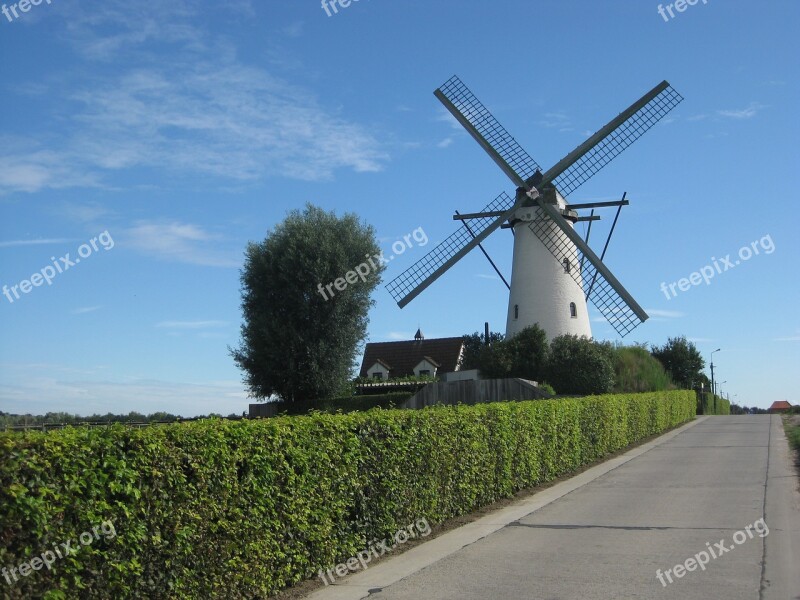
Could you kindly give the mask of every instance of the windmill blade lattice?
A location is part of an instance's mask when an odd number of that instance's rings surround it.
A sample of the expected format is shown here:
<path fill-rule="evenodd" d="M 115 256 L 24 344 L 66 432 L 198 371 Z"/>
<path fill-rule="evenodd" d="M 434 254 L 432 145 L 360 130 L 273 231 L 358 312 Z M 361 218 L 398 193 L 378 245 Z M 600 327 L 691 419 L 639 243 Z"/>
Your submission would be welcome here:
<path fill-rule="evenodd" d="M 541 169 L 534 159 L 529 155 L 474 95 L 458 77 L 454 75 L 437 90 L 437 96 L 444 96 L 483 140 L 476 138 L 493 159 L 492 150 L 511 168 L 519 180 L 524 181 L 528 179 Z M 474 136 L 474 132 L 467 127 L 468 131 Z M 521 185 L 520 181 L 515 180 L 516 185 Z"/>
<path fill-rule="evenodd" d="M 648 94 L 653 98 L 647 99 L 647 95 L 627 110 L 634 111 L 619 124 L 610 123 L 594 136 L 603 133 L 605 129 L 610 129 L 601 140 L 593 145 L 583 154 L 552 179 L 553 183 L 561 194 L 565 198 L 598 172 L 632 144 L 683 100 L 683 97 L 666 82 L 663 82 Z M 593 135 L 586 141 L 591 143 Z M 643 103 L 641 107 L 636 106 Z"/>
<path fill-rule="evenodd" d="M 479 217 L 471 220 L 471 233 L 467 228 L 461 227 L 436 246 L 422 258 L 391 281 L 385 286 L 397 303 L 402 307 L 410 301 L 408 295 L 446 263 L 451 258 L 466 246 L 474 241 L 475 237 L 479 235 L 496 221 L 498 217 Z M 480 212 L 507 211 L 514 206 L 515 200 L 503 191 Z"/>
<path fill-rule="evenodd" d="M 558 228 L 550 217 L 541 214 L 528 225 L 531 230 L 550 252 L 558 262 L 568 259 L 569 264 L 579 268 L 570 268 L 568 272 L 578 286 L 582 288 L 586 296 L 618 333 L 622 338 L 644 321 L 642 320 L 628 303 L 594 265 L 583 255 L 562 230 Z"/>

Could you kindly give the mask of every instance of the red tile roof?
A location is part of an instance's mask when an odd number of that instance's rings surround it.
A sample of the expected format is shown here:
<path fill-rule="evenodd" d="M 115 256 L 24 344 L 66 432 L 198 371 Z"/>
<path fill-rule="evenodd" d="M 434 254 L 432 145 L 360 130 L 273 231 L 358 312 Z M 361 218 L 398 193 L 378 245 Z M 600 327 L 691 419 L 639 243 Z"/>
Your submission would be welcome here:
<path fill-rule="evenodd" d="M 391 342 L 367 343 L 360 371 L 361 377 L 367 377 L 367 370 L 380 360 L 390 368 L 390 377 L 402 377 L 414 374 L 413 369 L 424 359 L 436 364 L 440 373 L 456 371 L 463 344 L 463 337 L 428 339 Z"/>
<path fill-rule="evenodd" d="M 769 410 L 787 410 L 792 408 L 792 405 L 787 401 L 774 401 Z"/>

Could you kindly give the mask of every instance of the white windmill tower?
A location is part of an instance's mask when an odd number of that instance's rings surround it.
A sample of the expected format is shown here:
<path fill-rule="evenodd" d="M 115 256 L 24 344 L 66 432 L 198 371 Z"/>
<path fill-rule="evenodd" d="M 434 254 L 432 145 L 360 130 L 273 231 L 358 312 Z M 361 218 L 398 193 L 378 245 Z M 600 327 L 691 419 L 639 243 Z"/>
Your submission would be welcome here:
<path fill-rule="evenodd" d="M 598 131 L 546 172 L 529 156 L 462 82 L 454 76 L 433 93 L 517 186 L 515 198 L 503 192 L 480 212 L 453 216 L 464 225 L 386 286 L 401 309 L 474 248 L 479 247 L 509 288 L 509 302 L 506 334 L 509 338 L 525 327 L 538 323 L 551 339 L 562 334 L 592 335 L 585 301 L 590 300 L 622 337 L 649 317 L 602 262 L 606 250 L 598 257 L 586 242 L 572 227 L 575 222 L 596 220 L 597 216 L 580 217 L 577 210 L 609 206 L 623 207 L 627 200 L 569 205 L 566 198 L 680 103 L 683 99 L 665 80 Z M 500 227 L 512 229 L 515 236 L 511 284 L 507 283 L 480 243 Z"/>

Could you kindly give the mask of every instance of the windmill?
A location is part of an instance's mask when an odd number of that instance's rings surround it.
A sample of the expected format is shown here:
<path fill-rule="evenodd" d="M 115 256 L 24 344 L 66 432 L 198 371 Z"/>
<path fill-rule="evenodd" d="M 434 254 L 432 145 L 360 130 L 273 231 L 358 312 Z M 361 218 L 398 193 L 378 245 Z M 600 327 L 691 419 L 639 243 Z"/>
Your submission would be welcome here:
<path fill-rule="evenodd" d="M 409 268 L 387 284 L 386 288 L 401 308 L 405 306 L 473 249 L 478 246 L 491 262 L 481 243 L 498 228 L 510 228 L 515 235 L 506 332 L 508 337 L 537 322 L 550 338 L 566 333 L 592 337 L 586 301 L 590 301 L 622 337 L 649 317 L 604 264 L 605 249 L 599 258 L 587 243 L 573 228 L 575 221 L 595 221 L 594 208 L 613 206 L 620 208 L 628 203 L 624 195 L 620 201 L 568 204 L 566 198 L 629 146 L 684 99 L 664 80 L 544 173 L 539 166 L 458 78 L 454 76 L 433 93 L 517 187 L 514 198 L 503 192 L 479 212 L 453 215 L 463 226 Z M 590 216 L 579 217 L 578 210 L 593 209 Z"/>

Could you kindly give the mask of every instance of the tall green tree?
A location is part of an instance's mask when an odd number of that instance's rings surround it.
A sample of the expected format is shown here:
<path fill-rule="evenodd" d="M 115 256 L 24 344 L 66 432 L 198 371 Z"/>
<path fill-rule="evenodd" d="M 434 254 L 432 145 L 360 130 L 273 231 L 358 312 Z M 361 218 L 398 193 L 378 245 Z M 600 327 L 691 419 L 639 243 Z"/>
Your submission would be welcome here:
<path fill-rule="evenodd" d="M 263 242 L 248 244 L 241 279 L 243 321 L 239 348 L 229 350 L 244 374 L 244 380 L 252 397 L 267 399 L 274 395 L 287 402 L 305 402 L 332 397 L 347 385 L 361 343 L 366 337 L 369 308 L 375 303 L 370 297 L 384 268 L 374 230 L 352 213 L 339 217 L 309 204 L 303 211 L 294 210 L 266 236 Z"/>
<path fill-rule="evenodd" d="M 652 356 L 659 360 L 669 374 L 673 382 L 682 389 L 693 389 L 699 387 L 700 382 L 707 383 L 707 378 L 702 372 L 705 365 L 704 360 L 694 344 L 687 340 L 685 336 L 674 338 L 669 338 L 666 344 L 660 347 L 655 345 L 651 351 Z"/>

